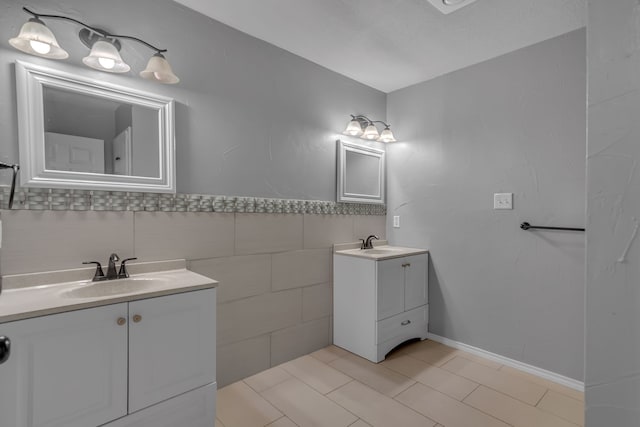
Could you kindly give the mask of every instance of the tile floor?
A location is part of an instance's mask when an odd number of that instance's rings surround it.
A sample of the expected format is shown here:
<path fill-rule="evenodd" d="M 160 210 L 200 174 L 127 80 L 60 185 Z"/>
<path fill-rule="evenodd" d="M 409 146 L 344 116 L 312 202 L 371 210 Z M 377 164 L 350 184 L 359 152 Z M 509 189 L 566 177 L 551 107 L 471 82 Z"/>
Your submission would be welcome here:
<path fill-rule="evenodd" d="M 288 427 L 292 426 L 363 427 L 371 426 L 390 427 L 434 426 L 439 427 L 566 427 L 583 426 L 583 393 L 574 390 L 486 359 L 427 340 L 411 344 L 396 351 L 380 364 L 375 364 L 334 346 L 330 346 L 222 388 L 218 394 L 216 427 Z"/>

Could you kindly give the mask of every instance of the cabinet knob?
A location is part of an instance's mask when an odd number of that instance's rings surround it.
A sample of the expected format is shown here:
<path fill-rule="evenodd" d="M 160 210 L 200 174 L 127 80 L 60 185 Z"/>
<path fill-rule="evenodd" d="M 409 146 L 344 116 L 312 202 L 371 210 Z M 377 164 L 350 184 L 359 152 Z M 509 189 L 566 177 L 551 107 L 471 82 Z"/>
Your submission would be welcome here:
<path fill-rule="evenodd" d="M 402 321 L 401 324 L 403 326 L 405 326 L 411 323 L 411 321 L 409 320 L 404 320 L 406 321 Z"/>
<path fill-rule="evenodd" d="M 117 320 L 117 324 L 120 326 L 125 325 L 126 323 L 126 319 L 123 317 L 119 317 Z"/>
<path fill-rule="evenodd" d="M 10 347 L 11 343 L 8 337 L 4 336 L 0 336 L 0 364 L 1 364 L 5 362 L 9 359 L 10 353 Z"/>
<path fill-rule="evenodd" d="M 139 315 L 137 314 L 133 316 L 133 322 L 135 323 L 139 323 L 142 319 L 143 318 Z"/>

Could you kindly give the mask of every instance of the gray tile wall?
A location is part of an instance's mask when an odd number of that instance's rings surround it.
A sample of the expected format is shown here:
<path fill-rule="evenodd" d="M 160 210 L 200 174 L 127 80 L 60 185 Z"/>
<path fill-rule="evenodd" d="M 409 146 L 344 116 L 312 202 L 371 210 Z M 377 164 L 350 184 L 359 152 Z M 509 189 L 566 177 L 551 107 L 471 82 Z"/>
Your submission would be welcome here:
<path fill-rule="evenodd" d="M 3 239 L 0 255 L 0 270 L 3 275 L 77 268 L 86 260 L 106 261 L 112 251 L 123 257 L 136 256 L 142 261 L 185 258 L 191 270 L 220 281 L 218 292 L 218 381 L 221 386 L 328 345 L 332 336 L 332 267 L 331 246 L 335 243 L 354 241 L 371 233 L 385 237 L 385 216 L 301 214 L 263 214 L 199 212 L 139 212 L 49 211 L 2 211 Z"/>

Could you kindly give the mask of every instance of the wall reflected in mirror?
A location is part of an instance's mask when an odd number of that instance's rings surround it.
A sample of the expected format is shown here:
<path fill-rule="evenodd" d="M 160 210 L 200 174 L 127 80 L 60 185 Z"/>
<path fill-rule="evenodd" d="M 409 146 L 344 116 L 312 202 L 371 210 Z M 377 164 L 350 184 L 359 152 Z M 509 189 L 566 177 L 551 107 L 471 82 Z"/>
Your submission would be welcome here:
<path fill-rule="evenodd" d="M 82 172 L 117 175 L 156 177 L 160 177 L 159 152 L 159 137 L 158 110 L 147 107 L 101 97 L 88 95 L 53 87 L 43 87 L 43 94 L 45 145 L 45 166 L 47 170 Z"/>

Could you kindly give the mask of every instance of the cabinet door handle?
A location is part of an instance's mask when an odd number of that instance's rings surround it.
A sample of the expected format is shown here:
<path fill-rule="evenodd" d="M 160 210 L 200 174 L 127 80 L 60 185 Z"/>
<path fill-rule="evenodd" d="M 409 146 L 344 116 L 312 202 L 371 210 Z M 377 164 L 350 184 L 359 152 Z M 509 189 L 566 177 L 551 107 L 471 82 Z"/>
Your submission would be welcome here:
<path fill-rule="evenodd" d="M 402 267 L 410 267 L 411 264 L 409 263 L 406 263 L 402 264 Z"/>
<path fill-rule="evenodd" d="M 125 325 L 126 323 L 126 319 L 123 317 L 119 317 L 117 320 L 117 324 L 120 326 Z"/>
<path fill-rule="evenodd" d="M 9 338 L 5 336 L 0 336 L 0 364 L 4 363 L 5 362 L 9 359 L 11 347 L 11 343 Z"/>
<path fill-rule="evenodd" d="M 406 320 L 400 323 L 402 324 L 400 325 L 405 326 L 411 323 L 411 321 L 410 320 Z"/>
<path fill-rule="evenodd" d="M 136 315 L 133 316 L 133 321 L 134 323 L 138 323 L 140 322 L 142 318 L 141 315 L 136 314 Z"/>

